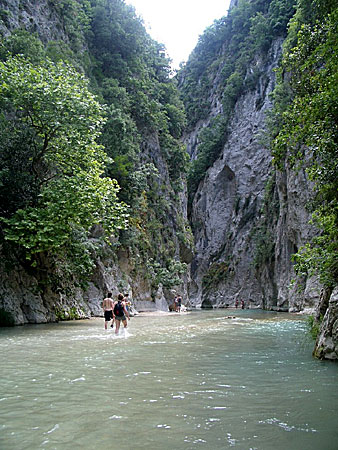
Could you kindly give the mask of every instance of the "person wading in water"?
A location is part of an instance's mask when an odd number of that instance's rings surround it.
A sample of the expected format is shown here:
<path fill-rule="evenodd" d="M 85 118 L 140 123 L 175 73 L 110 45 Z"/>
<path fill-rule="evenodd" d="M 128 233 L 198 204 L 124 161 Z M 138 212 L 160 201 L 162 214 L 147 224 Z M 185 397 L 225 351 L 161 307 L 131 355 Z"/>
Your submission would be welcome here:
<path fill-rule="evenodd" d="M 118 300 L 114 302 L 113 307 L 113 316 L 115 320 L 115 334 L 117 335 L 119 332 L 120 324 L 122 320 L 125 329 L 126 327 L 127 329 L 127 317 L 129 321 L 130 319 L 129 313 L 127 310 L 125 305 L 124 298 L 123 294 L 119 293 L 121 294 L 118 294 Z"/>
<path fill-rule="evenodd" d="M 108 322 L 113 319 L 113 323 L 114 323 L 113 314 L 113 306 L 112 293 L 110 292 L 108 292 L 107 296 L 108 297 L 103 300 L 102 307 L 104 311 L 105 324 L 105 328 L 107 331 Z"/>

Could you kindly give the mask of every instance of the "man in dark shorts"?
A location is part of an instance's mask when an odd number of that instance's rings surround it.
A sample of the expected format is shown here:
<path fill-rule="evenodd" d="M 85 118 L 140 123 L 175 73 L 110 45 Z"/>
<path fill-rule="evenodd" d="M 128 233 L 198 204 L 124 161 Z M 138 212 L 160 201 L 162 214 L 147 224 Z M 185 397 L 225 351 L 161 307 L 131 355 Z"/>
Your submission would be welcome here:
<path fill-rule="evenodd" d="M 108 292 L 107 296 L 103 301 L 102 307 L 104 311 L 105 324 L 105 328 L 107 331 L 108 324 L 113 318 L 113 306 L 112 293 L 110 292 Z"/>
<path fill-rule="evenodd" d="M 114 302 L 113 307 L 113 315 L 115 322 L 115 334 L 117 335 L 119 332 L 120 325 L 121 321 L 123 322 L 124 328 L 127 328 L 127 319 L 130 320 L 129 312 L 127 311 L 125 303 L 123 294 L 119 293 L 118 296 L 118 300 Z"/>

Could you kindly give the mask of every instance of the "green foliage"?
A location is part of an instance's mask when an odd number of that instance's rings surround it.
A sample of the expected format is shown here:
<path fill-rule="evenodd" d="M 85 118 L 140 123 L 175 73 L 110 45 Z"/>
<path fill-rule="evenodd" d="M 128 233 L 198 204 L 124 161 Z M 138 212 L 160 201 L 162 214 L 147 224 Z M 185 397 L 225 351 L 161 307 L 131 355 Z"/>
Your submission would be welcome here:
<path fill-rule="evenodd" d="M 316 273 L 325 286 L 334 286 L 338 280 L 338 164 L 337 142 L 338 130 L 337 118 L 338 90 L 338 65 L 336 56 L 338 49 L 338 9 L 330 9 L 331 2 L 324 2 L 322 10 L 318 9 L 318 2 L 311 2 L 310 15 L 302 1 L 292 29 L 293 33 L 298 29 L 293 48 L 288 46 L 284 55 L 279 77 L 279 85 L 276 91 L 274 126 L 274 139 L 272 143 L 272 151 L 277 167 L 282 168 L 285 163 L 296 170 L 304 166 L 310 179 L 314 184 L 314 198 L 310 206 L 313 213 L 313 222 L 319 229 L 319 235 L 301 249 L 295 257 L 297 264 L 296 268 L 300 274 Z M 288 93 L 288 101 L 280 100 L 283 91 Z M 325 11 L 331 12 L 325 16 Z M 284 73 L 289 74 L 283 78 Z"/>
<path fill-rule="evenodd" d="M 156 290 L 160 283 L 164 287 L 169 289 L 175 286 L 180 285 L 181 281 L 180 276 L 187 272 L 187 265 L 176 260 L 168 260 L 166 267 L 157 262 L 152 260 L 148 261 L 148 271 L 152 274 L 153 280 L 153 286 Z"/>
<path fill-rule="evenodd" d="M 250 36 L 254 44 L 254 51 L 258 51 L 265 52 L 269 49 L 271 43 L 272 37 L 269 18 L 260 12 L 259 12 L 249 20 L 251 21 Z"/>
<path fill-rule="evenodd" d="M 321 230 L 321 234 L 312 239 L 312 241 L 300 248 L 293 258 L 296 263 L 296 270 L 299 275 L 317 275 L 324 286 L 333 287 L 337 284 L 338 276 L 338 256 L 337 219 L 338 213 L 337 206 L 329 212 L 326 207 L 322 211 L 318 207 L 313 215 L 319 230 Z"/>
<path fill-rule="evenodd" d="M 180 140 L 186 121 L 183 106 L 174 80 L 169 78 L 170 70 L 169 61 L 165 56 L 165 49 L 149 37 L 140 21 L 136 16 L 134 9 L 120 1 L 111 2 L 100 0 L 93 3 L 92 33 L 89 40 L 91 52 L 95 58 L 98 69 L 92 73 L 98 84 L 98 91 L 103 101 L 109 105 L 107 122 L 101 138 L 108 155 L 113 158 L 114 163 L 108 166 L 107 174 L 117 179 L 121 187 L 120 196 L 131 205 L 132 214 L 139 201 L 140 192 L 135 183 L 135 175 L 141 170 L 144 163 L 140 149 L 142 142 L 142 135 L 157 134 L 163 156 L 168 164 L 170 179 L 176 189 L 176 182 L 182 178 L 187 170 L 187 156 L 186 151 Z M 145 186 L 145 191 L 151 187 Z"/>
<path fill-rule="evenodd" d="M 221 262 L 219 263 L 213 263 L 209 268 L 207 273 L 203 277 L 202 283 L 204 289 L 209 290 L 217 287 L 218 284 L 227 280 L 230 274 L 229 267 L 229 262 Z"/>
<path fill-rule="evenodd" d="M 188 156 L 181 139 L 186 123 L 184 108 L 178 92 L 176 80 L 172 79 L 169 63 L 164 47 L 151 39 L 133 8 L 121 0 L 48 0 L 51 17 L 60 29 L 60 40 L 46 42 L 46 36 L 34 34 L 25 22 L 26 31 L 16 30 L 1 41 L 0 58 L 4 63 L 4 75 L 10 60 L 9 56 L 24 55 L 22 74 L 18 63 L 10 77 L 11 93 L 5 91 L 8 87 L 3 83 L 0 123 L 0 211 L 2 218 L 2 232 L 20 259 L 24 256 L 36 267 L 48 265 L 46 277 L 55 288 L 65 284 L 63 277 L 82 285 L 90 274 L 97 249 L 88 238 L 93 226 L 105 229 L 107 235 L 121 233 L 115 246 L 124 245 L 140 266 L 150 257 L 162 262 L 172 259 L 177 251 L 175 232 L 185 235 L 185 227 L 177 224 L 177 194 L 182 188 L 188 164 Z M 161 183 L 156 167 L 169 171 L 169 179 Z M 120 201 L 128 203 L 129 229 L 122 232 L 126 222 L 126 208 Z M 48 264 L 41 256 L 41 252 L 48 255 Z M 80 88 L 72 90 L 72 79 Z M 50 77 L 46 76 L 51 66 Z M 80 73 L 85 73 L 89 82 Z"/>
<path fill-rule="evenodd" d="M 36 33 L 31 34 L 25 30 L 17 29 L 19 30 L 14 30 L 12 34 L 2 41 L 0 47 L 0 60 L 6 60 L 9 54 L 15 56 L 20 54 L 24 54 L 26 58 L 29 58 L 32 62 L 37 63 L 41 62 L 45 56 L 45 50 L 43 45 Z"/>
<path fill-rule="evenodd" d="M 208 117 L 211 106 L 207 100 L 217 72 L 220 71 L 222 77 L 220 86 L 227 86 L 223 94 L 223 103 L 228 104 L 236 101 L 240 95 L 244 93 L 246 89 L 245 82 L 248 66 L 258 52 L 262 57 L 275 37 L 286 34 L 287 24 L 294 11 L 293 0 L 252 1 L 240 0 L 238 5 L 230 10 L 228 16 L 218 20 L 205 30 L 185 67 L 178 74 L 183 99 L 187 112 L 188 124 L 191 128 L 197 121 Z M 233 105 L 229 109 L 225 108 L 224 114 L 228 116 Z"/>
<path fill-rule="evenodd" d="M 254 268 L 259 271 L 262 267 L 272 264 L 274 260 L 275 246 L 275 228 L 279 215 L 279 203 L 278 194 L 276 189 L 275 174 L 272 174 L 265 187 L 265 193 L 260 212 L 260 217 L 256 225 L 252 229 L 250 236 L 254 250 L 253 261 L 252 263 Z"/>
<path fill-rule="evenodd" d="M 9 24 L 9 20 L 12 14 L 11 13 L 11 12 L 6 9 L 0 8 L 0 20 L 4 22 L 7 26 Z"/>
<path fill-rule="evenodd" d="M 1 153 L 1 175 L 13 171 L 13 167 L 6 164 L 12 160 L 7 155 L 29 136 L 29 145 L 24 145 L 25 167 L 28 172 L 27 183 L 32 185 L 32 192 L 27 202 L 15 211 L 7 211 L 5 205 L 1 204 L 2 220 L 6 239 L 14 242 L 25 249 L 26 256 L 29 260 L 34 254 L 51 251 L 61 247 L 71 240 L 74 230 L 83 230 L 88 232 L 94 224 L 100 224 L 109 235 L 125 225 L 126 215 L 124 206 L 117 201 L 118 186 L 114 180 L 102 177 L 106 156 L 102 148 L 96 142 L 102 127 L 104 110 L 89 91 L 86 79 L 71 67 L 62 63 L 55 64 L 47 59 L 42 65 L 36 66 L 21 57 L 14 57 L 0 64 L 0 89 L 3 114 L 0 119 L 2 137 L 1 141 L 6 144 Z M 9 178 L 5 176 L 1 181 L 0 190 L 8 191 Z M 14 129 L 16 134 L 15 139 L 11 140 Z"/>
<path fill-rule="evenodd" d="M 64 290 L 68 290 L 69 295 L 73 295 L 72 286 L 77 286 L 85 289 L 95 267 L 95 262 L 100 252 L 100 248 L 103 244 L 98 240 L 88 239 L 88 235 L 84 230 L 74 229 L 70 238 L 63 246 L 48 252 L 48 264 L 51 269 L 47 275 L 46 284 L 49 284 L 52 290 L 56 293 L 62 285 Z"/>
<path fill-rule="evenodd" d="M 255 247 L 255 252 L 253 262 L 254 267 L 257 269 L 261 268 L 263 265 L 271 263 L 274 258 L 274 251 L 275 247 L 274 236 L 270 230 L 261 225 L 260 227 L 255 228 L 253 235 L 252 233 L 252 237 Z"/>
<path fill-rule="evenodd" d="M 323 318 L 322 316 L 321 316 L 319 321 L 316 321 L 315 317 L 311 315 L 307 317 L 307 324 L 309 332 L 314 341 L 315 340 L 316 340 L 319 334 L 321 325 Z"/>
<path fill-rule="evenodd" d="M 183 104 L 179 96 L 175 80 L 170 77 L 169 61 L 165 56 L 165 49 L 149 37 L 133 8 L 120 1 L 92 1 L 93 17 L 89 39 L 90 52 L 95 61 L 95 67 L 91 71 L 91 77 L 96 87 L 96 91 L 107 106 L 107 121 L 100 138 L 100 142 L 114 162 L 108 164 L 105 172 L 109 177 L 117 179 L 121 188 L 119 197 L 130 205 L 129 229 L 120 234 L 120 242 L 127 249 L 131 259 L 141 266 L 150 258 L 160 262 L 173 258 L 175 253 L 174 236 L 175 231 L 185 233 L 184 227 L 177 230 L 176 223 L 163 227 L 171 217 L 176 215 L 174 192 L 178 192 L 181 188 L 188 164 L 188 157 L 185 147 L 180 141 L 186 122 Z M 170 179 L 166 187 L 162 184 L 158 173 L 157 166 L 163 171 L 163 164 L 167 166 Z M 160 144 L 160 156 L 153 148 Z"/>
<path fill-rule="evenodd" d="M 213 120 L 211 126 L 203 129 L 200 135 L 201 143 L 199 147 L 199 152 L 197 158 L 193 163 L 188 174 L 188 181 L 189 203 L 190 207 L 193 197 L 193 196 L 197 189 L 200 182 L 205 174 L 207 169 L 214 162 L 224 146 L 226 139 L 226 127 L 227 123 L 224 119 L 224 117 L 220 115 Z"/>
<path fill-rule="evenodd" d="M 61 306 L 55 305 L 54 307 L 54 311 L 56 318 L 57 321 L 61 321 L 74 320 L 80 319 L 80 316 L 76 308 L 77 307 L 65 308 Z"/>
<path fill-rule="evenodd" d="M 91 2 L 88 0 L 48 0 L 53 9 L 58 15 L 61 21 L 64 30 L 70 42 L 72 51 L 77 52 L 82 52 L 85 44 L 85 35 L 90 29 L 90 22 L 92 18 L 92 11 Z"/>

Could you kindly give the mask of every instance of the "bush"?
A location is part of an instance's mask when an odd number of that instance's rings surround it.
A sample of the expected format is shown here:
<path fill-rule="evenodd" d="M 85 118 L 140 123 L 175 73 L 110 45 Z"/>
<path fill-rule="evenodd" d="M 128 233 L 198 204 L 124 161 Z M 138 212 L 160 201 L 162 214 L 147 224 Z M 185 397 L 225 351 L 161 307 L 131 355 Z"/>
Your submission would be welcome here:
<path fill-rule="evenodd" d="M 308 330 L 314 340 L 316 340 L 319 334 L 320 329 L 323 318 L 322 315 L 319 320 L 320 321 L 316 321 L 315 317 L 311 315 L 312 316 L 308 316 L 307 321 Z"/>

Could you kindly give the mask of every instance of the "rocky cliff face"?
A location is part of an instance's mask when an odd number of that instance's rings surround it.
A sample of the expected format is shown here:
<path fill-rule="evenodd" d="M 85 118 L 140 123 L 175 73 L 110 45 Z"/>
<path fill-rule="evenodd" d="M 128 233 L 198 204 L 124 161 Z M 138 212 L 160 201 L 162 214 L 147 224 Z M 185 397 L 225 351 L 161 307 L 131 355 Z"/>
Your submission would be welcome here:
<path fill-rule="evenodd" d="M 53 8 L 48 0 L 27 0 L 23 2 L 19 0 L 13 0 L 9 2 L 8 0 L 1 0 L 0 3 L 1 16 L 0 27 L 0 31 L 2 35 L 7 36 L 11 33 L 11 30 L 22 28 L 33 33 L 37 33 L 46 42 L 54 40 L 62 40 L 66 42 L 70 42 L 68 36 L 64 29 L 64 25 L 60 22 L 60 18 Z"/>
<path fill-rule="evenodd" d="M 316 319 L 321 322 L 319 333 L 316 341 L 315 348 L 313 353 L 317 358 L 321 359 L 338 360 L 338 290 L 336 287 L 331 294 L 330 292 L 322 291 Z"/>
<path fill-rule="evenodd" d="M 272 106 L 270 96 L 274 86 L 275 78 L 273 70 L 277 65 L 281 54 L 282 39 L 274 41 L 266 59 L 254 62 L 261 73 L 255 88 L 240 97 L 236 104 L 226 143 L 219 157 L 207 172 L 194 197 L 191 218 L 195 235 L 196 254 L 191 266 L 191 282 L 189 292 L 191 304 L 201 307 L 234 305 L 237 300 L 244 300 L 247 307 L 262 307 L 270 309 L 296 311 L 314 307 L 319 297 L 320 288 L 315 280 L 304 280 L 301 293 L 298 286 L 290 286 L 294 275 L 291 255 L 310 238 L 314 231 L 308 224 L 309 216 L 305 209 L 311 188 L 304 172 L 296 173 L 287 170 L 283 173 L 273 173 L 270 152 L 263 145 L 266 114 Z M 186 139 L 189 152 L 194 158 L 198 152 L 198 134 L 201 128 L 208 125 L 209 119 L 198 123 Z M 219 114 L 220 99 L 216 96 L 211 103 L 215 106 L 210 116 Z M 267 198 L 266 186 L 270 182 L 270 198 Z M 257 261 L 260 253 L 264 258 Z"/>

